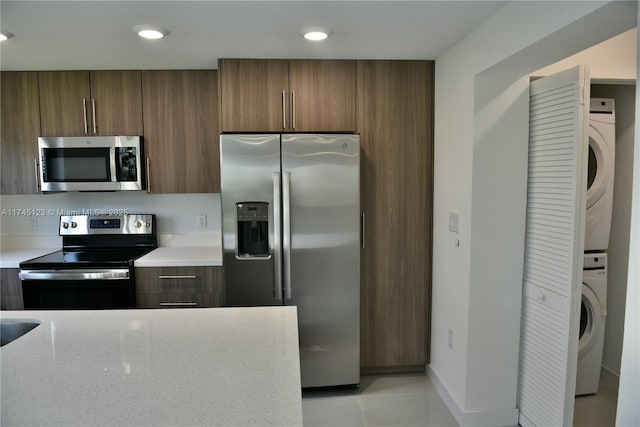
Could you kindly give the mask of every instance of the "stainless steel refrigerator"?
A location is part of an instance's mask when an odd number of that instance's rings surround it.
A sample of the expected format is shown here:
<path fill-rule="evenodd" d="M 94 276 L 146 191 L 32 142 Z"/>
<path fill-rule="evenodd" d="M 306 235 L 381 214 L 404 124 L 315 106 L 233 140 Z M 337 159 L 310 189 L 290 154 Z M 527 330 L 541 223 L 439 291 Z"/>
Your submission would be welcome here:
<path fill-rule="evenodd" d="M 361 228 L 359 185 L 360 146 L 357 134 L 223 134 L 220 138 L 221 165 L 223 256 L 225 291 L 225 305 L 232 306 L 294 305 L 298 307 L 299 337 L 302 387 L 321 387 L 359 384 L 359 329 L 359 284 Z"/>

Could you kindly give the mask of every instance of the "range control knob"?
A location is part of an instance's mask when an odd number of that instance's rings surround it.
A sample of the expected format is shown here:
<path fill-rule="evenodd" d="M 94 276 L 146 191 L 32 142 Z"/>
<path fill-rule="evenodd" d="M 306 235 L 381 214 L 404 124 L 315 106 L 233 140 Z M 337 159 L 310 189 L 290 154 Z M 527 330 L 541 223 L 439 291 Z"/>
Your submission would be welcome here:
<path fill-rule="evenodd" d="M 77 227 L 77 223 L 76 222 L 72 222 L 71 225 L 72 228 L 76 228 Z"/>
<path fill-rule="evenodd" d="M 64 229 L 68 229 L 69 227 L 69 223 L 65 222 L 63 222 L 62 225 Z"/>
<path fill-rule="evenodd" d="M 139 220 L 135 222 L 135 227 L 138 228 L 142 227 L 143 224 L 142 221 Z"/>

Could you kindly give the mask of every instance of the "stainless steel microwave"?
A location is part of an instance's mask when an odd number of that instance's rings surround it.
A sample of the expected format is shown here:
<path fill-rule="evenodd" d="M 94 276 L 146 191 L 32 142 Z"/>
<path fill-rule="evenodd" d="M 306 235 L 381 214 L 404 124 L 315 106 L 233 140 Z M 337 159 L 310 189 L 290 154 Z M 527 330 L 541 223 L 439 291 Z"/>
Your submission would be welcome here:
<path fill-rule="evenodd" d="M 87 137 L 38 137 L 39 165 L 39 180 L 42 192 L 78 191 L 144 190 L 143 168 L 142 138 L 138 136 L 89 136 Z"/>

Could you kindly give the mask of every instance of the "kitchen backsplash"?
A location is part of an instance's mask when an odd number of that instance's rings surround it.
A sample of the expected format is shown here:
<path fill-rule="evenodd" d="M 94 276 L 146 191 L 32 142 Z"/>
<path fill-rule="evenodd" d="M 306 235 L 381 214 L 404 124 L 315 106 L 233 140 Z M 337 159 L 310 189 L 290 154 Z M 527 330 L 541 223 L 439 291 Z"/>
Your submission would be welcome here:
<path fill-rule="evenodd" d="M 19 235 L 27 235 L 58 236 L 59 215 L 87 214 L 98 215 L 103 214 L 148 213 L 157 214 L 158 233 L 174 235 L 201 233 L 210 233 L 221 234 L 220 194 L 149 194 L 145 192 L 129 191 L 128 192 L 82 193 L 77 192 L 35 195 L 3 195 L 0 200 L 0 232 L 2 236 Z"/>

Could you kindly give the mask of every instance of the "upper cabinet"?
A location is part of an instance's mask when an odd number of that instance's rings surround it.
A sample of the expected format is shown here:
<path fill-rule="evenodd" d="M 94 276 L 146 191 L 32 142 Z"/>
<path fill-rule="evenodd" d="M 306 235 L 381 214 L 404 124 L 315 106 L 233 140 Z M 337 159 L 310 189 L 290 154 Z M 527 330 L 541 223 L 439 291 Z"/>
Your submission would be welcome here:
<path fill-rule="evenodd" d="M 223 132 L 280 132 L 285 131 L 308 132 L 352 132 L 356 130 L 356 62 L 348 60 L 269 60 L 223 59 L 219 61 L 221 92 L 221 127 Z"/>
<path fill-rule="evenodd" d="M 37 72 L 1 72 L 1 82 L 0 141 L 2 153 L 1 157 L 1 194 L 34 194 L 38 192 L 36 167 L 37 149 L 37 139 L 40 133 L 40 123 L 38 83 Z"/>
<path fill-rule="evenodd" d="M 143 135 L 142 114 L 141 71 L 51 71 L 53 72 L 38 72 L 39 81 L 41 122 L 41 136 L 128 135 Z"/>
<path fill-rule="evenodd" d="M 154 193 L 187 193 L 220 192 L 219 151 L 219 138 L 217 104 L 217 71 L 206 70 L 194 71 L 144 71 L 142 75 L 145 149 L 147 157 L 148 191 Z"/>
<path fill-rule="evenodd" d="M 356 131 L 356 62 L 340 60 L 298 60 L 290 62 L 289 72 L 291 96 L 291 129 L 295 131 L 319 131 L 352 132 Z"/>
<path fill-rule="evenodd" d="M 221 125 L 222 131 L 247 131 L 278 132 L 287 129 L 287 95 L 289 86 L 288 61 L 280 60 L 220 60 L 219 64 L 221 99 Z"/>

